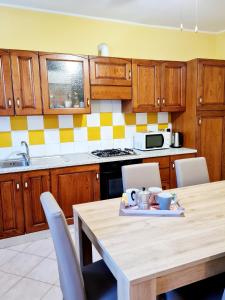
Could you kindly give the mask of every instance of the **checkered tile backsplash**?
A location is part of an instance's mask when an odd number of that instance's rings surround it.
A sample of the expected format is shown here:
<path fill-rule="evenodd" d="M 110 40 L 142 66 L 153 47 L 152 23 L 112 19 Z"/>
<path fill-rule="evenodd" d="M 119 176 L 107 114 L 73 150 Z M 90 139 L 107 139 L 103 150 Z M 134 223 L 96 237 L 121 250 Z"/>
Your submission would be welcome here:
<path fill-rule="evenodd" d="M 53 155 L 80 152 L 85 152 L 98 149 L 133 147 L 133 135 L 136 131 L 157 130 L 163 129 L 168 127 L 171 128 L 170 118 L 170 114 L 165 112 L 155 113 L 136 113 L 129 114 L 121 112 L 121 101 L 110 101 L 92 101 L 92 113 L 85 115 L 62 115 L 24 116 L 0 117 L 0 160 L 15 155 L 17 151 L 21 151 L 20 141 L 25 140 L 30 146 L 31 156 Z"/>

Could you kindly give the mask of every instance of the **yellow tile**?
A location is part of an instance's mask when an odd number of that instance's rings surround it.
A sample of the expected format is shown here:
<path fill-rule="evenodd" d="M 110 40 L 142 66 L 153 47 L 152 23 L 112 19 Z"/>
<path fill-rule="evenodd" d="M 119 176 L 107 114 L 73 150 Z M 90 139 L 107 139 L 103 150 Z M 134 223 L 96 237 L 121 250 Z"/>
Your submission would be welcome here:
<path fill-rule="evenodd" d="M 32 130 L 28 132 L 29 136 L 29 144 L 32 145 L 38 145 L 45 144 L 44 131 L 42 130 Z"/>
<path fill-rule="evenodd" d="M 0 147 L 12 147 L 12 141 L 11 132 L 0 132 Z"/>
<path fill-rule="evenodd" d="M 161 123 L 163 124 L 158 124 L 158 130 L 163 130 L 167 128 L 168 128 L 168 123 Z"/>
<path fill-rule="evenodd" d="M 52 129 L 59 128 L 58 116 L 56 115 L 44 115 L 44 128 L 47 129 Z"/>
<path fill-rule="evenodd" d="M 112 126 L 112 113 L 110 112 L 103 112 L 101 113 L 100 114 L 100 125 L 103 126 Z"/>
<path fill-rule="evenodd" d="M 85 115 L 73 115 L 73 119 L 74 127 L 86 127 L 87 125 L 87 116 Z"/>
<path fill-rule="evenodd" d="M 147 131 L 147 125 L 136 125 L 136 132 L 143 132 Z"/>
<path fill-rule="evenodd" d="M 135 125 L 136 123 L 136 114 L 132 113 L 125 113 L 124 116 L 125 120 L 125 124 L 128 125 Z"/>
<path fill-rule="evenodd" d="M 100 128 L 101 127 L 89 127 L 87 128 L 88 132 L 88 141 L 96 140 L 100 140 L 101 139 Z"/>
<path fill-rule="evenodd" d="M 171 113 L 168 113 L 168 123 L 171 123 Z"/>
<path fill-rule="evenodd" d="M 125 126 L 113 126 L 113 138 L 116 139 L 121 139 L 125 138 Z"/>
<path fill-rule="evenodd" d="M 147 120 L 148 124 L 153 124 L 157 123 L 158 118 L 157 117 L 157 113 L 153 112 L 151 113 L 147 113 Z"/>
<path fill-rule="evenodd" d="M 70 142 L 74 142 L 74 133 L 73 128 L 61 128 L 63 129 L 59 129 L 60 137 L 60 142 L 63 143 Z"/>
<path fill-rule="evenodd" d="M 27 117 L 25 116 L 12 116 L 11 118 L 10 116 L 11 130 L 26 130 L 28 129 L 27 122 Z"/>

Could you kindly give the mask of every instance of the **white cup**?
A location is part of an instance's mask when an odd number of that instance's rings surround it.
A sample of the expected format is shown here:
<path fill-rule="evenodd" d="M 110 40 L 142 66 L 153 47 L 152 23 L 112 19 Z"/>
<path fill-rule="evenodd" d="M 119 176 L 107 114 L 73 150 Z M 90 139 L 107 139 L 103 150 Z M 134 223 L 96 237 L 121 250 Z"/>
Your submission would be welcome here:
<path fill-rule="evenodd" d="M 138 205 L 137 204 L 137 195 L 140 190 L 135 188 L 129 188 L 131 189 L 127 189 L 126 192 L 128 199 L 128 204 L 132 206 Z"/>
<path fill-rule="evenodd" d="M 167 192 L 163 192 L 156 195 L 156 201 L 159 205 L 160 210 L 169 210 L 170 208 L 171 202 L 173 198 L 173 195 L 171 193 Z"/>

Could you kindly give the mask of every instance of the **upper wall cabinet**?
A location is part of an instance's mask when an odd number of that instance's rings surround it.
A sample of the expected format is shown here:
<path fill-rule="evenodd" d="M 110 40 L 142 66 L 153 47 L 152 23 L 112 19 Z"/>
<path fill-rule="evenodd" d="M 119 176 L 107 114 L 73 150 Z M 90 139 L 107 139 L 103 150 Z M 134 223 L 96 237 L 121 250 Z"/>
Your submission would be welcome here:
<path fill-rule="evenodd" d="M 90 65 L 91 96 L 92 99 L 111 99 L 130 100 L 132 96 L 131 89 L 132 82 L 131 63 L 130 59 L 115 58 L 107 57 L 89 57 Z"/>
<path fill-rule="evenodd" d="M 86 113 L 90 113 L 90 92 L 89 71 L 88 58 L 84 56 L 79 56 L 60 54 L 39 53 L 40 57 L 41 83 L 42 88 L 43 106 L 45 114 L 65 114 Z"/>
<path fill-rule="evenodd" d="M 6 50 L 0 50 L 0 115 L 14 115 L 14 111 L 13 94 L 12 87 L 11 74 L 10 59 L 9 52 Z"/>
<path fill-rule="evenodd" d="M 182 62 L 167 62 L 144 60 L 132 60 L 132 85 L 133 97 L 132 102 L 123 102 L 123 111 L 128 112 L 150 112 L 165 111 L 169 112 L 180 111 L 185 111 L 186 72 L 186 63 Z"/>
<path fill-rule="evenodd" d="M 33 115 L 42 114 L 42 103 L 41 98 L 40 79 L 39 66 L 38 55 L 36 52 L 11 50 L 10 52 L 13 88 L 15 111 L 17 115 Z"/>
<path fill-rule="evenodd" d="M 194 71 L 197 75 L 197 71 L 198 73 L 197 101 L 197 105 L 198 109 L 203 110 L 225 110 L 225 61 L 211 60 L 195 60 L 196 69 Z"/>

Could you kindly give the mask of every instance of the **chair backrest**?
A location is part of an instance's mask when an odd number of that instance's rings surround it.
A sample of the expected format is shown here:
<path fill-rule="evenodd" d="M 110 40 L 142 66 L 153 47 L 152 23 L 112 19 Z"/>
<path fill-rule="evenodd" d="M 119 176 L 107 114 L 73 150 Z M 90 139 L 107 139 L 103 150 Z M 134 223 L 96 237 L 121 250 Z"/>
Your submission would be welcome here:
<path fill-rule="evenodd" d="M 175 166 L 177 183 L 177 187 L 182 187 L 200 184 L 207 183 L 209 182 L 209 176 L 206 161 L 204 157 L 198 157 L 196 158 L 191 158 L 175 160 Z"/>
<path fill-rule="evenodd" d="M 45 192 L 40 197 L 41 201 L 48 223 L 51 233 L 55 249 L 58 265 L 60 284 L 63 295 L 63 300 L 84 300 L 86 299 L 85 295 L 84 284 L 82 275 L 80 267 L 76 254 L 75 250 L 68 227 L 66 222 L 65 217 L 61 209 L 55 199 L 50 192 Z"/>
<path fill-rule="evenodd" d="M 144 163 L 140 164 L 135 164 L 122 166 L 122 175 L 123 189 L 125 193 L 126 189 L 132 188 L 136 188 L 141 189 L 142 187 L 146 187 L 147 188 L 151 186 L 152 187 L 161 187 L 161 181 L 159 169 L 159 164 L 157 163 Z"/>

